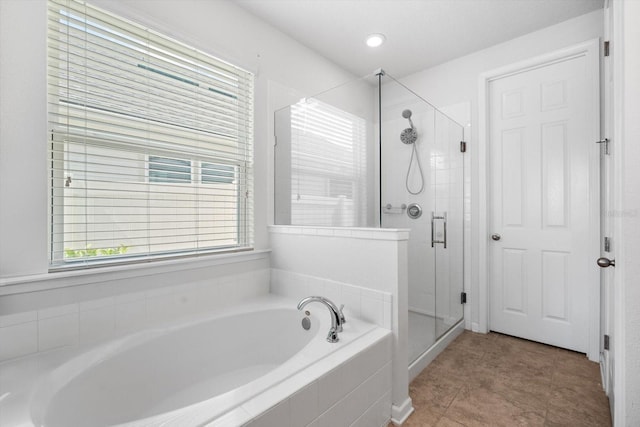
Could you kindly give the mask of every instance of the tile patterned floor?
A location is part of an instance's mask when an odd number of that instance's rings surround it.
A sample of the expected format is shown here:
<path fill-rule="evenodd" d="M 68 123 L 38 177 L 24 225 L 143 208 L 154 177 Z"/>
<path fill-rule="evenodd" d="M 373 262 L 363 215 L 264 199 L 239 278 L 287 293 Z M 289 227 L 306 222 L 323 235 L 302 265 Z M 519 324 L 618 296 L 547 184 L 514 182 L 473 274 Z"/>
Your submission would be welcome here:
<path fill-rule="evenodd" d="M 601 387 L 599 366 L 581 354 L 500 334 L 476 334 L 466 330 L 410 384 L 410 393 L 415 411 L 402 427 L 462 427 L 489 426 L 602 427 L 611 426 L 608 399 Z"/>

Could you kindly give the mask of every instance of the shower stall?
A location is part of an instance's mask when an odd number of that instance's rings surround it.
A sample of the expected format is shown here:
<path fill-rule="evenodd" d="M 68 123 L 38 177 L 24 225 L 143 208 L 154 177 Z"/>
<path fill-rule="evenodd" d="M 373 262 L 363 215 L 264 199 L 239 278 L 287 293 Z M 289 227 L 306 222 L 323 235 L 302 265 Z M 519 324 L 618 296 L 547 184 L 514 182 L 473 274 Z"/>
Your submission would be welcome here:
<path fill-rule="evenodd" d="M 378 227 L 410 230 L 408 245 L 408 319 L 409 365 L 416 363 L 428 353 L 432 346 L 463 318 L 464 198 L 464 126 L 381 70 L 300 101 L 275 111 L 274 122 L 276 139 L 274 155 L 275 225 L 347 227 Z"/>

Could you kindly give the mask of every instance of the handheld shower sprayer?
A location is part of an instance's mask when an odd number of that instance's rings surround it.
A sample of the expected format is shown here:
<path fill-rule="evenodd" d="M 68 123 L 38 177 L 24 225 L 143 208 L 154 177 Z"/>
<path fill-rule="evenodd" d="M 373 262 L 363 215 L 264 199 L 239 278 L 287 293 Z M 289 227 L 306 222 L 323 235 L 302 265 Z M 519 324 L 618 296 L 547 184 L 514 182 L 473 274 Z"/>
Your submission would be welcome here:
<path fill-rule="evenodd" d="M 424 177 L 420 160 L 415 144 L 418 138 L 418 133 L 411 119 L 412 111 L 408 109 L 402 110 L 402 117 L 409 121 L 411 127 L 403 130 L 400 136 L 401 142 L 408 145 L 412 145 L 412 150 L 411 157 L 407 171 L 405 182 L 406 189 L 410 194 L 415 195 L 420 194 L 424 188 Z M 412 191 L 409 184 L 410 174 L 414 158 L 415 157 L 418 169 L 420 181 L 420 185 L 418 191 Z"/>
<path fill-rule="evenodd" d="M 404 109 L 406 110 L 403 110 L 402 115 L 403 118 L 408 119 L 409 123 L 410 123 L 411 129 L 414 129 L 414 125 L 411 119 L 412 113 L 412 111 L 408 109 Z"/>
<path fill-rule="evenodd" d="M 406 109 L 402 111 L 402 117 L 409 121 L 411 127 L 404 129 L 401 133 L 400 138 L 403 143 L 409 145 L 415 143 L 418 137 L 417 132 L 411 119 L 412 113 L 410 109 Z"/>

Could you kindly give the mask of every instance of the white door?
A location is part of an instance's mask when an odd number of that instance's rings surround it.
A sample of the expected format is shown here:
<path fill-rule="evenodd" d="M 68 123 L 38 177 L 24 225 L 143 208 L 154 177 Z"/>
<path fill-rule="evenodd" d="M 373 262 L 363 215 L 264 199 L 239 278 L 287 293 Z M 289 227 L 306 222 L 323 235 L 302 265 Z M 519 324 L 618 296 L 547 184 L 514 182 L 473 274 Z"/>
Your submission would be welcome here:
<path fill-rule="evenodd" d="M 490 311 L 489 326 L 491 330 L 586 353 L 589 345 L 589 320 L 590 286 L 600 277 L 593 256 L 599 230 L 590 231 L 599 202 L 598 167 L 593 161 L 598 149 L 594 133 L 599 119 L 590 79 L 592 62 L 582 54 L 533 67 L 492 80 L 489 84 L 489 216 L 489 283 Z"/>

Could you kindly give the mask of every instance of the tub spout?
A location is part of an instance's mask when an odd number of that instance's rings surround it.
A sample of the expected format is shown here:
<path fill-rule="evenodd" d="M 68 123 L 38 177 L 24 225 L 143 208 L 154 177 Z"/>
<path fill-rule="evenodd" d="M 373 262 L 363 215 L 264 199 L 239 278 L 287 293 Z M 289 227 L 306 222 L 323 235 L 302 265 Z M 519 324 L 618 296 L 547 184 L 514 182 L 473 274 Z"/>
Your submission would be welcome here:
<path fill-rule="evenodd" d="M 338 333 L 343 331 L 343 325 L 346 321 L 342 311 L 343 305 L 340 309 L 331 301 L 325 297 L 317 296 L 310 296 L 301 300 L 298 304 L 297 309 L 301 310 L 308 304 L 312 302 L 319 302 L 325 305 L 329 309 L 331 317 L 331 329 L 330 329 L 327 337 L 327 341 L 334 343 L 339 341 Z"/>

